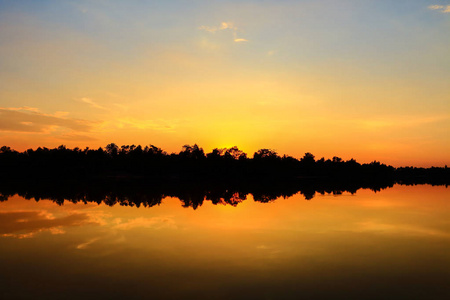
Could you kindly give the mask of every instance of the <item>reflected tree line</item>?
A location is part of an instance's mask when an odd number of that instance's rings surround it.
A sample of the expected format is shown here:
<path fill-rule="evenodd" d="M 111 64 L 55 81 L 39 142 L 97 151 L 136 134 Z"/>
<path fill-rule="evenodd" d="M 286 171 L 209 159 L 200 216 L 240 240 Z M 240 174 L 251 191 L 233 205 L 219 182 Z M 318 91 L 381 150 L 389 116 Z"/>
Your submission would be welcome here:
<path fill-rule="evenodd" d="M 104 178 L 144 178 L 150 181 L 172 181 L 223 180 L 228 181 L 257 180 L 273 180 L 278 181 L 306 179 L 336 179 L 350 181 L 379 181 L 395 183 L 420 183 L 447 184 L 450 180 L 448 167 L 417 168 L 413 167 L 395 168 L 376 161 L 366 164 L 361 164 L 352 159 L 346 161 L 336 156 L 331 159 L 317 158 L 309 152 L 299 159 L 286 155 L 280 156 L 276 151 L 269 149 L 260 149 L 250 157 L 237 147 L 216 149 L 207 154 L 199 145 L 185 145 L 179 153 L 169 153 L 153 145 L 145 146 L 125 145 L 120 147 L 112 142 L 103 148 L 93 149 L 68 148 L 63 145 L 53 149 L 44 148 L 30 149 L 23 152 L 16 151 L 6 146 L 0 147 L 0 180 L 29 179 L 67 179 L 80 180 Z"/>
<path fill-rule="evenodd" d="M 215 205 L 219 204 L 236 206 L 248 198 L 250 193 L 254 201 L 264 203 L 271 202 L 281 198 L 289 198 L 299 193 L 307 200 L 313 199 L 316 194 L 323 194 L 339 195 L 345 192 L 353 194 L 360 189 L 370 189 L 376 192 L 394 186 L 390 182 L 371 184 L 360 182 L 358 184 L 346 182 L 309 180 L 281 182 L 268 182 L 215 183 L 211 182 L 191 183 L 154 183 L 150 184 L 140 180 L 131 180 L 115 179 L 91 182 L 67 181 L 36 181 L 18 182 L 6 184 L 0 184 L 0 201 L 6 201 L 14 195 L 18 195 L 26 199 L 38 201 L 47 199 L 61 205 L 67 202 L 88 204 L 89 203 L 105 204 L 110 206 L 119 205 L 123 206 L 150 207 L 161 204 L 162 200 L 167 197 L 179 198 L 183 207 L 191 207 L 195 209 L 202 205 L 206 200 Z"/>

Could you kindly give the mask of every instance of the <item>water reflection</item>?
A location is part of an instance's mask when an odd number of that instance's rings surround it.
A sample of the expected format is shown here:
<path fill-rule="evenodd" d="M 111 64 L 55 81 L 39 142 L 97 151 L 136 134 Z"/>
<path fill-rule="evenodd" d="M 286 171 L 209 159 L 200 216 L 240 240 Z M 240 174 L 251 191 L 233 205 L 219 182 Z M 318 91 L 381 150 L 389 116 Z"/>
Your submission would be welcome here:
<path fill-rule="evenodd" d="M 47 230 L 54 234 L 64 233 L 61 227 L 76 226 L 84 225 L 88 223 L 88 217 L 84 214 L 74 214 L 60 218 L 56 218 L 44 211 L 15 211 L 11 212 L 0 212 L 0 236 L 4 237 L 9 236 L 21 238 L 31 237 L 38 232 L 47 231 Z"/>
<path fill-rule="evenodd" d="M 132 299 L 152 298 L 161 299 L 397 299 L 447 299 L 450 295 L 448 284 L 450 277 L 450 191 L 443 186 L 396 186 L 379 192 L 363 189 L 354 194 L 343 191 L 341 195 L 317 194 L 313 201 L 308 201 L 299 193 L 291 197 L 278 197 L 275 201 L 261 202 L 250 193 L 237 195 L 232 191 L 208 194 L 198 210 L 182 208 L 179 198 L 165 197 L 151 208 L 137 207 L 136 203 L 124 201 L 125 205 L 112 205 L 112 197 L 99 205 L 92 201 L 64 201 L 64 206 L 40 197 L 39 202 L 15 195 L 0 204 L 0 262 L 2 266 L 0 297 L 6 299 L 77 299 L 81 298 Z M 183 204 L 197 202 L 204 193 L 184 195 Z M 222 203 L 211 199 L 235 199 L 228 205 L 215 205 Z M 135 194 L 136 199 L 141 199 L 142 194 Z"/>
<path fill-rule="evenodd" d="M 85 184 L 78 182 L 63 182 L 19 183 L 0 186 L 0 201 L 4 201 L 16 194 L 26 199 L 34 199 L 38 201 L 42 199 L 49 199 L 61 205 L 66 201 L 74 203 L 80 202 L 85 203 L 103 203 L 110 206 L 117 204 L 123 206 L 150 207 L 161 204 L 162 200 L 167 197 L 179 198 L 183 207 L 191 207 L 195 209 L 203 205 L 204 201 L 211 201 L 214 205 L 221 204 L 235 206 L 247 199 L 250 193 L 255 201 L 266 203 L 281 197 L 286 198 L 292 197 L 298 193 L 308 200 L 313 199 L 316 194 L 324 195 L 326 194 L 339 195 L 347 192 L 353 194 L 362 189 L 369 189 L 375 192 L 394 186 L 391 182 L 364 183 L 306 180 L 300 182 L 296 181 L 292 182 L 274 183 L 269 182 L 224 184 L 216 183 L 197 183 L 159 184 L 143 182 L 101 182 Z"/>

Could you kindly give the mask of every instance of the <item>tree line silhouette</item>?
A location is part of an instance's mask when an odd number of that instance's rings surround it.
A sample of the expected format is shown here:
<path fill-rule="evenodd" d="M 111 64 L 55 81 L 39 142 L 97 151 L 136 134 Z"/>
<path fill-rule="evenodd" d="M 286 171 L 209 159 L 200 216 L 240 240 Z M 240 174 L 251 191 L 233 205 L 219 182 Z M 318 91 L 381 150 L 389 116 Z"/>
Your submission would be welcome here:
<path fill-rule="evenodd" d="M 209 153 L 205 153 L 203 149 L 197 145 L 184 145 L 179 153 L 169 153 L 153 145 L 146 146 L 124 145 L 120 147 L 112 142 L 104 148 L 92 149 L 87 148 L 83 149 L 78 148 L 70 149 L 63 145 L 53 149 L 45 148 L 29 149 L 20 153 L 6 146 L 0 147 L 0 180 L 42 179 L 89 180 L 103 178 L 118 179 L 135 178 L 144 178 L 153 182 L 180 181 L 224 181 L 231 182 L 254 181 L 260 182 L 265 181 L 295 181 L 308 179 L 345 181 L 357 183 L 380 182 L 384 184 L 403 183 L 413 184 L 417 183 L 448 184 L 450 180 L 450 173 L 447 166 L 426 168 L 406 167 L 396 168 L 376 161 L 366 164 L 361 164 L 352 159 L 346 161 L 336 156 L 331 159 L 322 158 L 317 160 L 314 155 L 308 152 L 298 159 L 287 155 L 280 156 L 276 151 L 269 149 L 260 149 L 250 157 L 237 147 L 214 149 Z"/>
<path fill-rule="evenodd" d="M 219 204 L 236 206 L 246 200 L 250 193 L 255 201 L 263 203 L 271 202 L 281 197 L 288 198 L 299 193 L 307 200 L 313 199 L 317 193 L 339 195 L 345 192 L 353 194 L 362 188 L 376 192 L 394 186 L 390 183 L 366 184 L 358 184 L 346 182 L 334 181 L 319 182 L 314 180 L 279 182 L 268 184 L 260 184 L 256 182 L 225 183 L 203 182 L 193 183 L 189 182 L 179 183 L 181 182 L 148 183 L 142 180 L 129 179 L 125 180 L 96 180 L 92 182 L 68 181 L 37 181 L 13 182 L 5 185 L 0 183 L 0 201 L 6 201 L 14 195 L 18 195 L 28 200 L 33 199 L 37 201 L 48 199 L 62 206 L 65 202 L 78 203 L 95 203 L 99 204 L 144 207 L 150 207 L 161 204 L 163 199 L 167 197 L 179 198 L 183 207 L 199 208 L 206 200 L 215 205 Z"/>
<path fill-rule="evenodd" d="M 280 198 L 289 198 L 299 193 L 305 200 L 311 200 L 318 194 L 342 195 L 344 192 L 354 194 L 361 189 L 369 189 L 376 192 L 392 187 L 395 183 L 387 181 L 381 182 L 353 182 L 337 180 L 326 180 L 304 179 L 299 181 L 259 182 L 214 182 L 210 181 L 190 182 L 153 182 L 149 183 L 143 179 L 126 179 L 103 180 L 97 179 L 93 181 L 61 180 L 31 181 L 24 181 L 9 182 L 8 184 L 0 183 L 0 202 L 6 201 L 16 194 L 26 199 L 38 201 L 48 199 L 62 206 L 65 202 L 89 204 L 87 203 L 105 204 L 110 206 L 119 205 L 123 206 L 150 207 L 161 204 L 165 197 L 179 198 L 183 207 L 197 209 L 206 201 L 210 201 L 215 205 L 219 204 L 236 206 L 248 198 L 250 193 L 254 201 L 264 203 L 272 202 Z"/>

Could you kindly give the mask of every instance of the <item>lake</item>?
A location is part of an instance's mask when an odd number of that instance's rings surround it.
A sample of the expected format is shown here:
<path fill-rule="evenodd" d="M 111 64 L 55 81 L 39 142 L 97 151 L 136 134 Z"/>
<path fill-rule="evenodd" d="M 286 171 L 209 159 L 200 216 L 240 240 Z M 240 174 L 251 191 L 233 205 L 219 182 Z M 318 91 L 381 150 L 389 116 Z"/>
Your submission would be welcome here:
<path fill-rule="evenodd" d="M 376 192 L 362 188 L 355 193 L 317 194 L 310 200 L 299 194 L 266 202 L 254 201 L 252 193 L 243 199 L 237 195 L 234 202 L 206 201 L 194 209 L 173 197 L 164 197 L 160 203 L 151 207 L 114 205 L 65 201 L 62 205 L 47 199 L 26 199 L 17 194 L 0 203 L 0 261 L 1 265 L 0 298 L 5 299 L 305 299 L 450 299 L 450 189 L 444 186 L 419 185 L 415 186 L 396 186 Z"/>

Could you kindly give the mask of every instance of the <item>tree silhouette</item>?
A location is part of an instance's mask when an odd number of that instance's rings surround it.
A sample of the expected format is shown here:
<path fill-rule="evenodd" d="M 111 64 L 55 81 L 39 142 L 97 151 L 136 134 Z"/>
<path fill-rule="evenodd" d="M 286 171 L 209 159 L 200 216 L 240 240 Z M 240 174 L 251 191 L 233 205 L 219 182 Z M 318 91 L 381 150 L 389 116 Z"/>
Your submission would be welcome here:
<path fill-rule="evenodd" d="M 247 157 L 246 153 L 241 150 L 236 146 L 233 147 L 225 150 L 225 157 L 230 158 L 237 160 L 243 160 L 247 158 Z"/>
<path fill-rule="evenodd" d="M 151 181 L 171 181 L 175 180 L 190 181 L 200 180 L 255 181 L 260 183 L 304 180 L 310 178 L 320 179 L 345 180 L 349 182 L 386 182 L 448 184 L 450 180 L 450 170 L 446 168 L 417 168 L 411 167 L 395 168 L 377 161 L 362 165 L 353 159 L 346 161 L 334 155 L 333 160 L 322 158 L 317 161 L 312 153 L 307 152 L 299 159 L 284 155 L 280 157 L 276 151 L 266 148 L 260 149 L 253 154 L 253 158 L 248 158 L 246 153 L 235 146 L 228 149 L 215 148 L 209 153 L 205 154 L 204 150 L 196 144 L 183 146 L 180 152 L 169 154 L 157 146 L 123 145 L 121 147 L 111 142 L 104 148 L 93 149 L 67 148 L 64 144 L 52 149 L 40 147 L 35 150 L 31 149 L 21 152 L 16 151 L 7 146 L 0 147 L 0 180 L 7 181 L 25 179 L 65 179 L 88 180 L 99 178 L 109 179 L 128 178 L 146 178 Z"/>
<path fill-rule="evenodd" d="M 117 155 L 119 151 L 119 147 L 116 144 L 112 143 L 111 143 L 106 146 L 106 152 L 112 157 L 118 156 Z"/>
<path fill-rule="evenodd" d="M 263 148 L 265 149 L 260 149 L 254 153 L 253 158 L 256 159 L 275 159 L 279 158 L 279 157 L 276 151 L 269 149 L 267 149 Z"/>

